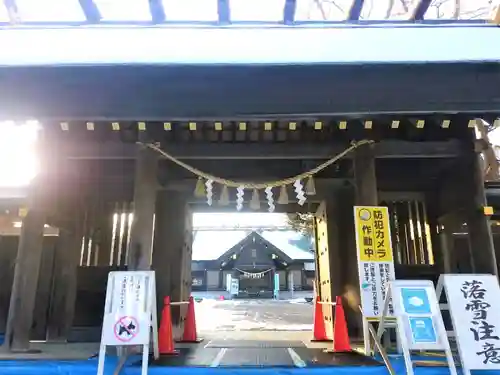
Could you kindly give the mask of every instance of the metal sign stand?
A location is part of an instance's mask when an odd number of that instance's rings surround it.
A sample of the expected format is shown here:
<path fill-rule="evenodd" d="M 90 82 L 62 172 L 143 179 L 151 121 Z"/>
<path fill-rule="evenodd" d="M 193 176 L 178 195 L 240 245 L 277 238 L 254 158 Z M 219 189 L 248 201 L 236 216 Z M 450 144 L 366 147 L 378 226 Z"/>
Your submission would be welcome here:
<path fill-rule="evenodd" d="M 364 317 L 363 310 L 361 306 L 359 306 L 360 311 L 362 315 L 363 323 L 363 329 L 367 331 L 364 332 L 365 336 L 365 355 L 375 355 L 377 350 L 381 355 L 385 365 L 390 375 L 394 375 L 396 374 L 390 362 L 389 358 L 385 349 L 381 343 L 379 339 L 375 330 L 368 320 Z M 374 342 L 374 350 L 372 354 L 370 340 L 370 335 Z M 370 350 L 366 351 L 366 346 L 368 346 Z M 366 327 L 364 326 L 366 322 Z"/>
<path fill-rule="evenodd" d="M 99 354 L 97 375 L 104 375 L 104 366 L 107 346 L 113 346 L 117 348 L 117 352 L 120 358 L 127 358 L 122 354 L 133 346 L 142 346 L 142 368 L 141 375 L 148 375 L 149 351 L 152 339 L 154 359 L 159 359 L 157 314 L 156 303 L 156 284 L 154 271 L 117 271 L 109 273 L 108 278 L 104 316 L 101 341 Z M 125 299 L 134 293 L 142 298 L 140 302 L 128 304 L 122 313 L 116 308 L 119 299 Z M 116 287 L 116 279 L 127 280 L 127 277 L 131 280 L 144 280 L 144 283 L 137 283 L 135 290 L 126 285 L 121 292 Z M 123 367 L 124 359 L 121 364 Z M 151 338 L 151 329 L 153 334 Z"/>
<path fill-rule="evenodd" d="M 399 337 L 404 358 L 407 375 L 413 375 L 413 362 L 411 358 L 411 351 L 418 350 L 427 350 L 444 351 L 446 356 L 451 375 L 457 375 L 456 368 L 439 307 L 432 282 L 420 280 L 399 280 L 390 282 L 384 303 L 383 311 L 377 334 L 377 340 L 379 343 L 387 325 L 384 318 L 388 315 L 391 297 L 397 324 L 396 330 Z"/>
<path fill-rule="evenodd" d="M 374 330 L 373 323 L 379 323 L 380 327 L 380 319 L 369 319 L 364 316 L 362 311 L 363 336 L 364 340 L 364 350 L 366 355 L 369 355 L 373 353 L 374 349 L 371 344 L 371 340 L 370 339 L 371 335 L 370 330 Z M 393 316 L 389 316 L 384 318 L 385 324 L 385 329 L 392 329 L 397 330 L 397 324 L 396 320 Z M 380 344 L 386 348 L 390 347 L 391 343 L 390 337 L 382 335 Z M 398 353 L 402 355 L 402 350 L 399 336 L 396 334 L 396 345 Z"/>

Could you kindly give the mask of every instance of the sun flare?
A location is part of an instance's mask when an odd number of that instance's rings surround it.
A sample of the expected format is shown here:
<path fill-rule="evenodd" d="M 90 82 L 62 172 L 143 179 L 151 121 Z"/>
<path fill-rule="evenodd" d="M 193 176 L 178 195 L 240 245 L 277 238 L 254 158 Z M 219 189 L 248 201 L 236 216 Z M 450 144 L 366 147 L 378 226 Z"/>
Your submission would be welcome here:
<path fill-rule="evenodd" d="M 2 136 L 0 139 L 0 187 L 13 187 L 29 185 L 32 180 L 36 175 L 39 167 L 36 147 L 36 143 L 38 136 L 39 125 L 37 121 L 29 121 L 21 123 L 15 123 L 11 121 L 0 122 L 0 127 L 2 130 Z"/>

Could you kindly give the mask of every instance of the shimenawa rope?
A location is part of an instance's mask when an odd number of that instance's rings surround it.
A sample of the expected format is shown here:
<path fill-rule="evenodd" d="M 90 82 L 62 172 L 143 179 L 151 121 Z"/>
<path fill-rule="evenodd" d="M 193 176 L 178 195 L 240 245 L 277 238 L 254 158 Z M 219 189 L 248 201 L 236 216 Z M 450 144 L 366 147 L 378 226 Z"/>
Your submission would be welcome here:
<path fill-rule="evenodd" d="M 235 188 L 242 187 L 246 189 L 264 189 L 270 187 L 275 187 L 292 184 L 296 181 L 305 179 L 313 176 L 361 146 L 375 143 L 371 140 L 363 140 L 356 142 L 351 142 L 351 146 L 342 152 L 326 161 L 320 164 L 316 167 L 306 172 L 281 180 L 270 182 L 259 183 L 245 182 L 240 182 L 218 177 L 202 171 L 190 165 L 183 162 L 167 152 L 161 149 L 157 144 L 138 142 L 137 143 L 142 146 L 147 147 L 157 152 L 167 159 L 187 170 L 199 177 L 229 187 Z"/>

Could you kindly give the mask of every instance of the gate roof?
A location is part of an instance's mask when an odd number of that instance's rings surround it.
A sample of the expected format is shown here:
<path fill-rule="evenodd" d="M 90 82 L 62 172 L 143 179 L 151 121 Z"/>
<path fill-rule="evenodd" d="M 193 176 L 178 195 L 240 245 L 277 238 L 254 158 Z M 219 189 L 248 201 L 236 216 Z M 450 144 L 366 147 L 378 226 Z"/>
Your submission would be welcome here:
<path fill-rule="evenodd" d="M 26 118 L 93 121 L 101 119 L 174 121 L 178 119 L 214 119 L 255 116 L 262 117 L 375 113 L 399 113 L 472 112 L 478 114 L 498 111 L 500 77 L 499 71 L 500 50 L 495 47 L 500 30 L 491 20 L 499 21 L 497 0 L 424 0 L 149 0 L 44 0 L 4 0 L 5 7 L 0 7 L 0 111 L 3 119 Z"/>

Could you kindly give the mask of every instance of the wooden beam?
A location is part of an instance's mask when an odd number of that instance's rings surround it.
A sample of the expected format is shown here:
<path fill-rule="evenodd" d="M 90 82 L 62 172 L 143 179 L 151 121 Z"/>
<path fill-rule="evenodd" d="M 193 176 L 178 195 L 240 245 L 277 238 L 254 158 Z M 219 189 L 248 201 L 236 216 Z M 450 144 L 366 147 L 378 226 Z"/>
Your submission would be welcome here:
<path fill-rule="evenodd" d="M 464 64 L 447 63 L 431 64 L 365 64 L 361 75 L 358 68 L 355 64 L 295 64 L 288 65 L 256 64 L 252 65 L 238 64 L 170 64 L 161 65 L 111 64 L 97 65 L 0 67 L 0 111 L 5 119 L 36 118 L 43 122 L 51 118 L 66 121 L 135 121 L 146 118 L 150 121 L 167 121 L 171 119 L 186 119 L 190 121 L 201 119 L 240 118 L 245 115 L 257 118 L 276 118 L 278 113 L 290 118 L 347 115 L 362 116 L 401 113 L 453 113 L 467 112 L 480 115 L 487 113 L 498 114 L 498 92 L 494 89 L 500 85 L 500 77 L 488 62 Z M 307 98 L 289 93 L 308 92 Z M 400 95 L 409 87 L 416 88 L 405 95 Z M 372 93 L 383 92 L 383 98 Z M 356 92 L 356 102 L 351 99 Z"/>
<path fill-rule="evenodd" d="M 99 10 L 97 6 L 94 2 L 93 0 L 79 0 L 79 3 L 82 10 L 88 23 L 98 23 L 101 21 L 102 17 Z"/>
<path fill-rule="evenodd" d="M 152 21 L 153 23 L 157 24 L 165 22 L 166 18 L 166 17 L 162 0 L 149 0 L 149 7 L 151 15 Z"/>
<path fill-rule="evenodd" d="M 163 149 L 174 157 L 184 160 L 195 159 L 234 160 L 241 159 L 264 159 L 268 160 L 275 159 L 301 160 L 308 159 L 327 159 L 340 153 L 350 146 L 346 143 L 336 143 L 332 144 L 318 143 L 218 143 L 180 143 L 163 145 Z M 374 153 L 376 158 L 449 158 L 458 156 L 460 152 L 460 147 L 457 141 L 440 141 L 420 142 L 398 141 L 387 140 L 379 142 L 374 145 Z M 63 142 L 61 146 L 61 151 L 68 159 L 135 159 L 137 154 L 138 146 L 132 143 L 112 142 L 105 143 Z"/>
<path fill-rule="evenodd" d="M 432 0 L 419 0 L 415 7 L 412 15 L 410 19 L 410 20 L 417 21 L 423 20 L 426 13 L 430 5 Z"/>
<path fill-rule="evenodd" d="M 360 19 L 360 18 L 364 3 L 364 0 L 353 0 L 351 7 L 349 11 L 347 20 L 350 21 L 356 21 Z"/>

